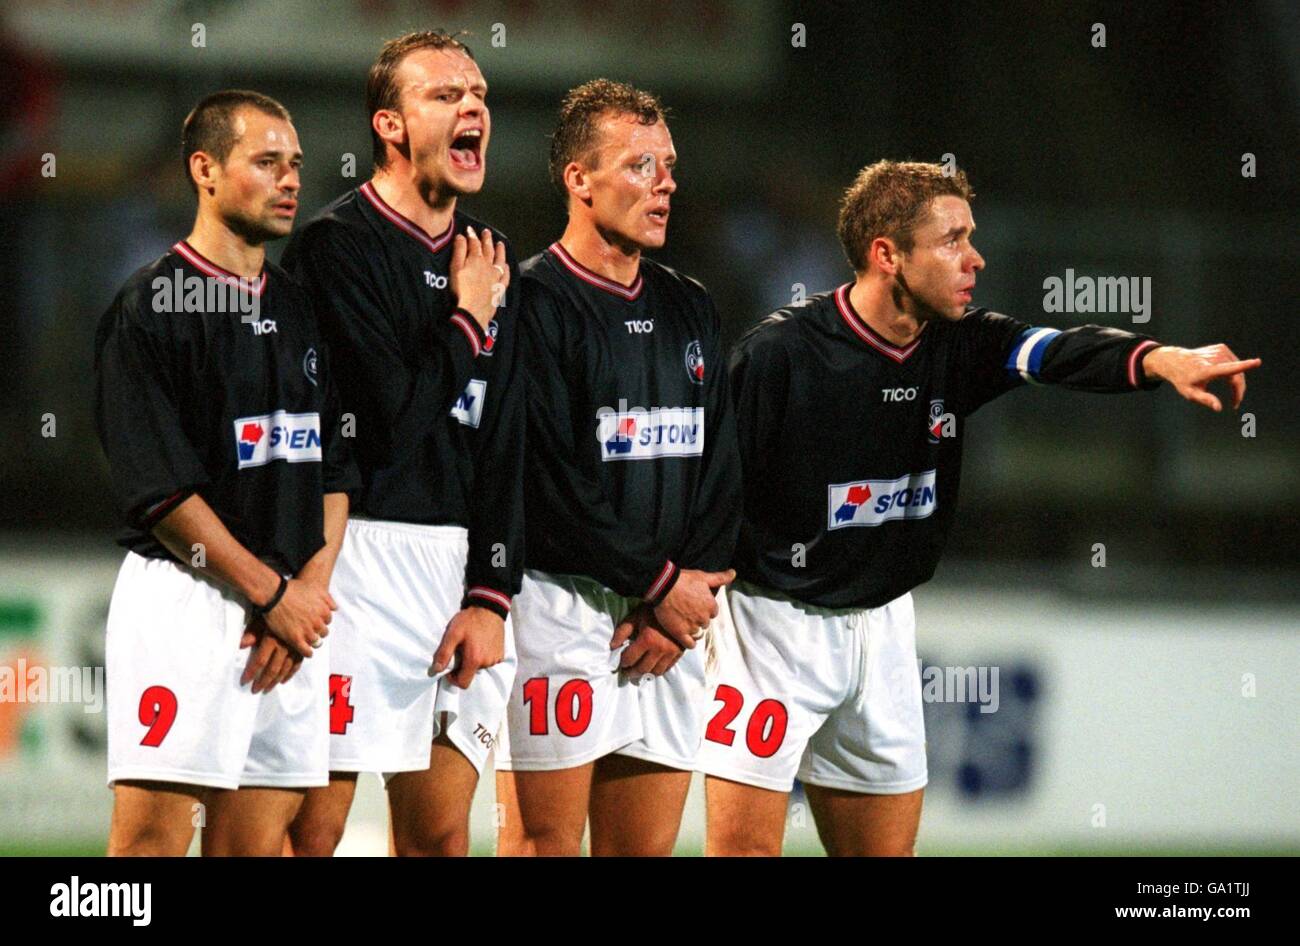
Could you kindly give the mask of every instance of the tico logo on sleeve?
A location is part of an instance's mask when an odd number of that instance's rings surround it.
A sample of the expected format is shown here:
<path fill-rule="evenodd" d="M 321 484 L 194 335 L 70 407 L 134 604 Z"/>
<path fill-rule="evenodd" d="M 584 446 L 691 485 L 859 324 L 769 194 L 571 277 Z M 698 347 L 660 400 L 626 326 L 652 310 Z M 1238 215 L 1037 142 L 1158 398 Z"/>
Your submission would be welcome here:
<path fill-rule="evenodd" d="M 638 409 L 622 412 L 605 411 L 597 414 L 597 437 L 601 444 L 601 461 L 637 460 L 661 457 L 677 457 L 698 456 L 702 454 L 704 443 L 704 408 L 654 408 L 650 410 Z"/>
<path fill-rule="evenodd" d="M 905 475 L 894 480 L 870 480 L 841 484 L 833 484 L 828 487 L 828 530 L 855 526 L 877 526 L 886 521 L 901 519 L 918 519 L 930 516 L 936 508 L 935 469 L 921 473 Z"/>
<path fill-rule="evenodd" d="M 272 414 L 240 418 L 234 421 L 234 432 L 237 449 L 238 469 L 262 466 L 274 460 L 284 460 L 291 463 L 306 462 L 320 462 L 322 458 L 319 415 L 315 413 L 294 414 L 277 410 Z"/>

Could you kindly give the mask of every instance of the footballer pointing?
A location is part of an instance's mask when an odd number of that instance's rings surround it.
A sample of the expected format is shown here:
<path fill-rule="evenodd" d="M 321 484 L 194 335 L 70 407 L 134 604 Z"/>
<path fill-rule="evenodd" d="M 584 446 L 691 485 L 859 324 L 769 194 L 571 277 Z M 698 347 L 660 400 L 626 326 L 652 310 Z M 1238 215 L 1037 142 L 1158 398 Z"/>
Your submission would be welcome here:
<path fill-rule="evenodd" d="M 107 625 L 108 775 L 115 794 L 108 854 L 184 855 L 193 836 L 196 803 L 206 806 L 204 854 L 274 855 L 307 787 L 327 784 L 327 629 L 334 603 L 327 588 L 357 477 L 344 449 L 326 354 L 307 295 L 264 256 L 264 242 L 288 235 L 296 212 L 301 156 L 294 128 L 284 106 L 256 92 L 227 91 L 202 99 L 184 123 L 182 138 L 187 177 L 199 196 L 194 229 L 167 253 L 132 276 L 100 321 L 96 339 L 96 424 L 130 526 L 121 541 L 129 550 L 114 588 Z M 164 291 L 168 283 L 187 286 L 184 295 Z M 256 645 L 246 667 L 240 648 Z"/>
<path fill-rule="evenodd" d="M 1259 365 L 1259 359 L 1240 360 L 1223 344 L 1188 351 L 1123 331 L 1088 325 L 1063 331 L 1033 326 L 970 305 L 983 260 L 972 244 L 971 190 L 963 173 L 947 177 L 939 165 L 882 161 L 864 169 L 843 196 L 838 233 L 855 280 L 771 315 L 744 336 L 733 355 L 731 371 L 745 481 L 744 514 L 736 564 L 737 574 L 714 628 L 718 659 L 700 768 L 707 774 L 708 854 L 780 854 L 788 794 L 796 777 L 804 783 L 822 842 L 831 855 L 912 854 L 927 771 L 911 590 L 932 577 L 955 514 L 965 420 L 982 405 L 1012 389 L 1034 382 L 1105 394 L 1151 389 L 1166 379 L 1187 399 L 1220 411 L 1207 383 L 1226 378 L 1238 406 L 1247 387 L 1242 373 Z"/>

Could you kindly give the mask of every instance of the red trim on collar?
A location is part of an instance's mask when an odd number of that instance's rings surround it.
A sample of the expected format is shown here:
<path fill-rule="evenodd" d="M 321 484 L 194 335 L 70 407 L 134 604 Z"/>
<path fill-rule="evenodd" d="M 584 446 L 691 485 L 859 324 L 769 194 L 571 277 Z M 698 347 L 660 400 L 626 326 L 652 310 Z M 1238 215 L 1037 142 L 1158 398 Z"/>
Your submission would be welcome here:
<path fill-rule="evenodd" d="M 921 334 L 906 347 L 899 347 L 887 341 L 868 325 L 854 309 L 849 299 L 849 289 L 852 284 L 846 283 L 836 290 L 835 299 L 839 312 L 846 323 L 860 339 L 873 348 L 898 363 L 905 361 L 918 347 L 922 339 Z"/>
<path fill-rule="evenodd" d="M 174 244 L 171 249 L 205 275 L 221 282 L 235 287 L 259 297 L 264 293 L 269 276 L 264 268 L 257 281 L 247 277 L 242 277 L 227 270 L 210 261 L 191 246 L 184 239 Z"/>
<path fill-rule="evenodd" d="M 421 227 L 388 205 L 376 191 L 370 180 L 359 187 L 360 192 L 385 219 L 418 241 L 432 253 L 439 253 L 452 238 L 455 225 L 454 215 L 446 230 L 440 236 L 432 237 Z"/>
<path fill-rule="evenodd" d="M 547 248 L 559 261 L 567 269 L 575 276 L 587 283 L 628 301 L 633 301 L 638 298 L 643 288 L 643 279 L 639 269 L 636 279 L 629 285 L 624 285 L 600 275 L 581 265 L 557 241 Z"/>

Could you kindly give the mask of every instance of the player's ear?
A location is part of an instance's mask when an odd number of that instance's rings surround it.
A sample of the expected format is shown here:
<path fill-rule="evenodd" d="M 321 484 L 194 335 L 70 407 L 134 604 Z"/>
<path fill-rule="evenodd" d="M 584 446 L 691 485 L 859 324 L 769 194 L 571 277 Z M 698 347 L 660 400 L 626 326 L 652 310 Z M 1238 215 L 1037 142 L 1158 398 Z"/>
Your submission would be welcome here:
<path fill-rule="evenodd" d="M 372 116 L 372 127 L 374 131 L 380 138 L 396 147 L 400 147 L 405 138 L 404 122 L 401 113 L 393 109 L 379 109 Z"/>
<path fill-rule="evenodd" d="M 874 266 L 891 275 L 896 274 L 899 252 L 897 245 L 889 237 L 878 237 L 872 240 L 868 252 L 868 268 Z"/>
<path fill-rule="evenodd" d="M 565 168 L 563 174 L 564 183 L 570 194 L 584 203 L 590 203 L 591 197 L 591 190 L 586 167 L 575 161 L 571 161 Z"/>
<path fill-rule="evenodd" d="M 215 186 L 215 179 L 219 164 L 208 153 L 201 151 L 195 151 L 189 157 L 189 170 L 191 178 L 200 192 L 211 192 Z"/>

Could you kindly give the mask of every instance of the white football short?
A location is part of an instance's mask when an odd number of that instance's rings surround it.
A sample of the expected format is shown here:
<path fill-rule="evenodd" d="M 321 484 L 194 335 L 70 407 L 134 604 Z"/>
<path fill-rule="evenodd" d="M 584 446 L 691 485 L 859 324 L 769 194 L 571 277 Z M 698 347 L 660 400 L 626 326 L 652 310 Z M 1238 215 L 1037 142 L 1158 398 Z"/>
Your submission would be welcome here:
<path fill-rule="evenodd" d="M 826 609 L 799 603 L 774 591 L 738 581 L 725 591 L 714 626 L 708 685 L 707 725 L 698 768 L 707 774 L 775 791 L 790 792 L 796 777 L 805 784 L 871 794 L 903 794 L 923 787 L 927 780 L 922 694 L 915 642 L 915 619 L 910 592 L 875 609 Z"/>
<path fill-rule="evenodd" d="M 239 683 L 252 650 L 239 647 L 248 618 L 245 601 L 214 580 L 168 560 L 151 559 L 129 552 L 121 566 L 111 600 L 106 633 L 108 780 L 150 780 L 229 789 L 254 786 L 296 788 L 328 784 L 327 698 L 330 636 L 290 681 L 258 695 Z"/>
<path fill-rule="evenodd" d="M 679 769 L 693 770 L 702 735 L 701 711 L 705 692 L 703 644 L 687 651 L 667 674 L 631 676 L 617 668 L 623 651 L 609 649 L 616 626 L 640 601 L 623 597 L 591 579 L 526 570 L 514 610 L 519 665 L 496 755 L 496 767 L 501 770 L 555 770 L 580 766 L 613 752 Z"/>
<path fill-rule="evenodd" d="M 468 689 L 460 689 L 447 676 L 434 680 L 428 672 L 449 620 L 461 609 L 468 544 L 467 531 L 463 528 L 350 518 L 330 587 L 338 607 L 332 622 L 329 694 L 329 767 L 331 771 L 395 773 L 428 769 L 431 744 L 445 723 L 448 739 L 482 772 L 500 726 L 516 665 L 510 619 L 506 618 L 505 661 L 476 674 Z"/>

